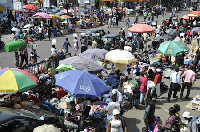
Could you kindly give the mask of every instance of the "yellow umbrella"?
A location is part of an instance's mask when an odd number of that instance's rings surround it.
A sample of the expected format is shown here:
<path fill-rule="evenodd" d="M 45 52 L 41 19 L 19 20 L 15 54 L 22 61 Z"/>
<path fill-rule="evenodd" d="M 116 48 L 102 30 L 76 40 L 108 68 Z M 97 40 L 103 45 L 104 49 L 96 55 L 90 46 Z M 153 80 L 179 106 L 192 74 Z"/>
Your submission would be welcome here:
<path fill-rule="evenodd" d="M 48 14 L 53 18 L 59 19 L 61 17 L 59 15 L 53 14 Z"/>

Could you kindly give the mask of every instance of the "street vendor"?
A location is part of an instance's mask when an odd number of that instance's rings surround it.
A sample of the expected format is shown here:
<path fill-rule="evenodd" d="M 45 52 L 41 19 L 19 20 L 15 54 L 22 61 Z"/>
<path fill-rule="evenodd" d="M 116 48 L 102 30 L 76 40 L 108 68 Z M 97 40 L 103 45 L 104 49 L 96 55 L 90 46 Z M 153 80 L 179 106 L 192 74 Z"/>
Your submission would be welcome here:
<path fill-rule="evenodd" d="M 161 93 L 160 88 L 160 84 L 162 77 L 161 76 L 161 72 L 160 74 L 161 70 L 162 69 L 156 69 L 156 75 L 154 81 L 155 86 L 156 90 L 156 96 L 159 97 Z"/>

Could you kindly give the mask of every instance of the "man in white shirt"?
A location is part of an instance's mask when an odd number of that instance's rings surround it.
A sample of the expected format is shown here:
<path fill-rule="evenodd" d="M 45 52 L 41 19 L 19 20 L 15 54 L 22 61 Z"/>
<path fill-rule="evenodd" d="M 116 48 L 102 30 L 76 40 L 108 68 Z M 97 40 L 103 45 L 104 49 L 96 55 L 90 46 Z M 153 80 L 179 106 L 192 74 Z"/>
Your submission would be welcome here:
<path fill-rule="evenodd" d="M 42 39 L 42 30 L 41 25 L 38 29 L 39 34 L 40 38 L 40 42 Z"/>
<path fill-rule="evenodd" d="M 178 74 L 179 70 L 180 69 L 176 68 L 174 74 L 173 72 L 170 76 L 170 80 L 171 82 L 168 95 L 168 99 L 166 100 L 170 101 L 171 96 L 173 90 L 174 91 L 173 98 L 177 98 L 176 93 L 177 95 L 177 92 L 180 88 L 181 81 L 180 80 L 180 76 L 179 72 Z"/>

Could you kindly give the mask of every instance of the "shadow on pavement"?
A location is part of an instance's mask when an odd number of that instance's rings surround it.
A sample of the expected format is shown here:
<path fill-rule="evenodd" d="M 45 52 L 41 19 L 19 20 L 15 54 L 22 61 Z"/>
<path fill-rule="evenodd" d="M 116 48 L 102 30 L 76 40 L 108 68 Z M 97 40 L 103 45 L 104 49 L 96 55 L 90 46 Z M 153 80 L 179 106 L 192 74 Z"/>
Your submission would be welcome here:
<path fill-rule="evenodd" d="M 137 124 L 140 124 L 141 122 L 141 120 L 134 118 L 129 118 L 123 117 L 127 125 L 128 131 L 131 132 L 139 132 L 140 131 L 138 127 L 137 128 Z"/>

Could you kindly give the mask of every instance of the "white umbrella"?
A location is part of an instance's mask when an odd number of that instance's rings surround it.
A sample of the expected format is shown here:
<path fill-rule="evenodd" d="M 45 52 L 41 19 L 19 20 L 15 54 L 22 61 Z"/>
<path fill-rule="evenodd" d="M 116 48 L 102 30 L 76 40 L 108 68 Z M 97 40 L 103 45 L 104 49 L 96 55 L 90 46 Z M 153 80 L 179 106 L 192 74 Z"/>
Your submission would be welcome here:
<path fill-rule="evenodd" d="M 179 37 L 177 37 L 173 40 L 180 42 L 182 42 L 181 38 Z"/>
<path fill-rule="evenodd" d="M 44 124 L 44 125 L 36 127 L 37 128 L 34 128 L 33 132 L 60 132 L 60 130 L 52 125 L 50 125 Z"/>
<path fill-rule="evenodd" d="M 30 24 L 28 24 L 23 27 L 25 28 L 32 27 L 32 25 Z"/>
<path fill-rule="evenodd" d="M 136 60 L 132 54 L 133 53 L 128 52 L 128 51 L 116 49 L 117 50 L 113 50 L 109 52 L 105 55 L 105 60 L 107 60 L 114 63 L 129 64 L 135 61 L 136 61 Z"/>

